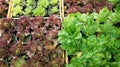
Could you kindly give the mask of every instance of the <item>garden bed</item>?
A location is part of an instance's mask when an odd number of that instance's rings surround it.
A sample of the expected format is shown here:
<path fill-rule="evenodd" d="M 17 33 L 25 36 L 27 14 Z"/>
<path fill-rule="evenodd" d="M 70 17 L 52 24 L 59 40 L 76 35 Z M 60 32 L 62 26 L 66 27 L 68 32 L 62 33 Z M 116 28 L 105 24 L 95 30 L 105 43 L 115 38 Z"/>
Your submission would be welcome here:
<path fill-rule="evenodd" d="M 59 0 L 13 0 L 13 4 L 14 6 L 13 5 L 12 16 L 16 18 L 17 18 L 21 16 L 26 15 L 31 17 L 40 16 L 44 17 L 48 17 L 52 15 L 58 15 L 60 18 L 60 11 L 61 7 L 60 9 L 60 4 Z"/>
<path fill-rule="evenodd" d="M 65 50 L 66 52 L 68 64 L 66 64 L 66 67 L 120 67 L 120 32 L 120 5 L 120 1 L 116 0 L 117 1 L 112 1 L 112 0 L 110 1 L 114 4 L 114 8 L 111 10 L 110 10 L 106 7 L 105 7 L 98 13 L 92 12 L 94 13 L 79 13 L 81 12 L 73 13 L 69 14 L 66 18 L 65 16 L 63 23 L 62 21 L 62 28 L 59 32 L 58 35 L 58 39 L 61 45 L 61 48 Z"/>
<path fill-rule="evenodd" d="M 17 19 L 9 18 L 2 18 L 0 21 L 0 55 L 0 67 L 64 67 L 65 63 L 64 52 L 59 46 L 59 44 L 57 38 L 58 31 L 60 30 L 61 26 L 61 19 L 56 16 L 50 16 L 49 18 L 45 19 L 42 18 L 44 17 L 37 17 L 31 18 L 27 16 L 23 16 Z"/>
<path fill-rule="evenodd" d="M 4 18 L 2 17 L 6 17 L 7 13 L 4 16 L 4 13 L 1 14 L 0 25 L 0 67 L 120 67 L 120 14 L 120 0 L 58 0 L 12 0 L 11 5 L 8 12 L 9 17 L 11 17 L 11 13 L 13 18 Z M 5 10 L 1 12 L 7 12 L 8 9 L 8 8 Z M 3 6 L 3 1 L 0 1 L 2 4 Z"/>
<path fill-rule="evenodd" d="M 66 16 L 71 13 L 81 12 L 82 13 L 91 13 L 95 12 L 99 13 L 99 11 L 103 9 L 105 7 L 106 7 L 110 10 L 114 9 L 113 8 L 113 3 L 112 5 L 109 1 L 108 3 L 108 0 L 64 0 L 63 4 L 64 2 L 64 8 L 63 6 L 64 12 L 65 17 Z"/>

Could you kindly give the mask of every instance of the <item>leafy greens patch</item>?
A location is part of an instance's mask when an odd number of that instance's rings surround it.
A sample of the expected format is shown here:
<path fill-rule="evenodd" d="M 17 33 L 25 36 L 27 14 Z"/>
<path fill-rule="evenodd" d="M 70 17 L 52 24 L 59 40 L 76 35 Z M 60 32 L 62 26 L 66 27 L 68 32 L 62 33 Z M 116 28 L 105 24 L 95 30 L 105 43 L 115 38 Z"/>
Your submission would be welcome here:
<path fill-rule="evenodd" d="M 120 67 L 120 32 L 120 26 L 117 26 L 114 24 L 119 23 L 120 23 L 120 14 L 117 10 L 114 12 L 110 11 L 106 8 L 103 8 L 99 13 L 85 14 L 78 13 L 67 15 L 69 16 L 65 18 L 62 24 L 62 28 L 63 27 L 59 32 L 58 37 L 59 35 L 58 39 L 61 44 L 61 46 L 65 51 L 66 49 L 67 55 L 71 57 L 70 62 L 70 63 L 65 66 L 68 67 Z"/>

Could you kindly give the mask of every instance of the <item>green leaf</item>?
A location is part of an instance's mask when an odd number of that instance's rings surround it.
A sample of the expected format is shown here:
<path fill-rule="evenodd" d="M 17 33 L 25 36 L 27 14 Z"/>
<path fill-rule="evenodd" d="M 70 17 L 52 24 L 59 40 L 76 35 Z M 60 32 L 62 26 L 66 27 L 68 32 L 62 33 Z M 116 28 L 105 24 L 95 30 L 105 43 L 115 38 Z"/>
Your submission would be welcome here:
<path fill-rule="evenodd" d="M 99 13 L 99 15 L 98 15 L 96 20 L 100 23 L 102 22 L 106 22 L 108 18 L 108 17 L 111 13 L 106 7 L 102 9 Z"/>
<path fill-rule="evenodd" d="M 62 48 L 67 51 L 67 55 L 71 57 L 70 62 L 70 63 L 65 66 L 68 67 L 119 67 L 120 65 L 119 55 L 120 51 L 120 39 L 119 41 L 120 35 L 120 29 L 118 24 L 116 27 L 115 23 L 119 23 L 119 12 L 117 11 L 114 12 L 110 11 L 106 8 L 104 8 L 99 14 L 97 13 L 87 14 L 73 13 L 69 15 L 65 18 L 63 24 L 62 22 L 62 26 L 63 28 L 59 31 L 58 38 L 58 39 L 61 44 L 61 48 Z M 79 54 L 80 53 L 82 54 Z"/>
<path fill-rule="evenodd" d="M 30 6 L 31 7 L 27 7 L 24 12 L 24 15 L 27 15 L 31 13 L 32 11 L 32 7 Z"/>
<path fill-rule="evenodd" d="M 57 13 L 59 11 L 58 6 L 54 6 L 56 7 L 52 7 L 51 12 L 52 13 Z"/>
<path fill-rule="evenodd" d="M 111 3 L 115 3 L 115 4 L 120 2 L 119 0 L 107 0 L 111 2 Z"/>
<path fill-rule="evenodd" d="M 52 5 L 58 4 L 58 0 L 51 0 L 50 3 Z"/>
<path fill-rule="evenodd" d="M 21 5 L 19 4 L 24 1 L 20 0 L 12 0 L 13 2 L 13 4 L 17 5 Z"/>
<path fill-rule="evenodd" d="M 109 17 L 110 21 L 112 21 L 112 23 L 115 23 L 120 22 L 120 12 L 116 12 L 112 13 Z"/>
<path fill-rule="evenodd" d="M 45 8 L 41 7 L 36 7 L 33 11 L 33 15 L 36 16 L 45 16 L 46 14 Z"/>
<path fill-rule="evenodd" d="M 22 66 L 25 62 L 23 59 L 19 58 L 14 62 L 14 64 L 15 62 L 14 67 L 22 67 Z"/>
<path fill-rule="evenodd" d="M 36 1 L 32 0 L 28 0 L 26 1 L 28 5 L 31 5 Z"/>
<path fill-rule="evenodd" d="M 40 0 L 37 2 L 37 6 L 40 7 L 41 6 L 42 7 L 47 8 L 49 4 L 49 1 L 47 0 Z M 40 9 L 41 9 L 42 8 L 40 8 Z"/>
<path fill-rule="evenodd" d="M 13 8 L 13 14 L 12 12 L 13 16 L 22 15 L 23 11 L 22 12 L 22 7 L 18 5 L 17 6 Z"/>

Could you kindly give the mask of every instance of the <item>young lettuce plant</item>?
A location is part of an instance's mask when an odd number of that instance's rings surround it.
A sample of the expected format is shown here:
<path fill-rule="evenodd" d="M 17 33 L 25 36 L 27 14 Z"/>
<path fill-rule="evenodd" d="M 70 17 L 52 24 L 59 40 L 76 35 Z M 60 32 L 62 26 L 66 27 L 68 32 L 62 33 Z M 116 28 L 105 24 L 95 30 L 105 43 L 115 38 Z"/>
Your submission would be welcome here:
<path fill-rule="evenodd" d="M 45 8 L 41 6 L 37 6 L 33 11 L 33 15 L 36 16 L 45 16 L 46 14 L 46 9 Z"/>
<path fill-rule="evenodd" d="M 48 10 L 50 11 L 50 15 L 55 14 L 59 12 L 59 10 L 58 6 L 54 6 L 50 8 L 52 9 Z"/>
<path fill-rule="evenodd" d="M 78 42 L 79 40 L 82 36 L 81 32 L 80 34 L 81 26 L 80 27 L 81 23 L 77 23 L 79 22 L 75 19 L 78 19 L 72 16 L 68 16 L 70 17 L 65 18 L 65 20 L 62 25 L 63 27 L 63 29 L 59 31 L 59 35 L 58 33 L 59 38 L 58 39 L 61 44 L 62 44 L 61 47 L 65 50 L 66 50 L 68 55 L 74 54 L 74 52 L 78 49 L 75 49 L 76 44 L 75 46 L 75 44 L 80 43 Z M 67 21 L 68 22 L 70 23 L 68 25 Z M 70 20 L 68 20 L 68 19 L 69 19 Z M 69 21 L 70 21 L 71 22 L 69 22 Z M 69 50 L 70 49 L 72 50 Z"/>
<path fill-rule="evenodd" d="M 59 11 L 59 1 L 57 0 L 50 0 L 50 5 L 48 7 L 48 15 L 56 14 L 60 14 L 58 13 Z"/>
<path fill-rule="evenodd" d="M 18 5 L 13 8 L 13 11 L 12 15 L 15 16 L 22 15 L 23 14 L 22 7 Z"/>
<path fill-rule="evenodd" d="M 23 8 L 24 2 L 25 4 L 24 0 L 13 0 L 14 7 L 13 8 L 12 14 L 13 16 L 17 16 L 18 18 L 18 16 L 23 14 L 23 10 L 22 10 Z"/>
<path fill-rule="evenodd" d="M 49 4 L 48 0 L 40 0 L 37 2 L 37 6 L 33 11 L 33 15 L 36 16 L 46 16 L 47 13 L 46 8 L 47 8 Z"/>
<path fill-rule="evenodd" d="M 24 1 L 25 0 L 13 0 L 13 4 L 16 5 L 22 5 Z"/>
<path fill-rule="evenodd" d="M 30 6 L 26 8 L 23 13 L 24 15 L 28 15 L 32 13 L 32 9 L 34 9 Z"/>
<path fill-rule="evenodd" d="M 58 0 L 50 0 L 50 4 L 53 5 L 54 5 L 58 4 Z"/>
<path fill-rule="evenodd" d="M 27 0 L 26 2 L 28 7 L 29 6 L 35 4 L 35 0 Z"/>
<path fill-rule="evenodd" d="M 22 14 L 27 15 L 33 14 L 32 13 L 32 9 L 33 11 L 36 6 L 36 1 L 34 0 L 27 0 L 25 6 L 24 13 Z"/>

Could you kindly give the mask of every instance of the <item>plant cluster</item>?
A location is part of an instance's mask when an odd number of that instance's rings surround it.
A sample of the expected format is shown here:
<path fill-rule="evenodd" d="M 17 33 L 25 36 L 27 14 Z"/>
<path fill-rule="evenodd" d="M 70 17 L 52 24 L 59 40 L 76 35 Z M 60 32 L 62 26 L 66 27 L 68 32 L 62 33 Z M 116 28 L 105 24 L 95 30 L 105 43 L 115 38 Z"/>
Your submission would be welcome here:
<path fill-rule="evenodd" d="M 8 5 L 9 1 L 7 0 L 0 0 L 0 18 L 8 16 L 7 15 L 8 9 L 9 3 Z"/>
<path fill-rule="evenodd" d="M 31 18 L 27 16 L 23 16 L 16 20 L 12 18 L 2 18 L 0 21 L 0 67 L 59 67 L 64 65 L 63 52 L 59 46 L 57 46 L 58 44 L 57 35 L 59 30 L 61 26 L 61 19 L 56 16 L 51 16 L 47 19 L 43 19 L 42 17 L 37 17 Z"/>
<path fill-rule="evenodd" d="M 120 1 L 118 0 L 108 0 L 110 1 L 114 4 L 116 4 L 115 8 L 113 10 L 115 11 L 109 11 L 109 9 L 108 8 L 104 8 L 98 13 L 85 14 L 77 13 L 73 14 L 73 13 L 67 16 L 64 20 L 62 24 L 63 27 L 62 28 L 59 32 L 58 35 L 58 39 L 61 44 L 62 49 L 66 50 L 68 56 L 69 62 L 70 63 L 65 66 L 67 67 L 120 67 L 120 6 L 119 8 Z"/>
<path fill-rule="evenodd" d="M 65 13 L 67 14 L 79 12 L 83 13 L 87 13 L 98 12 L 105 7 L 106 7 L 110 10 L 112 10 L 113 6 L 110 2 L 107 1 L 109 0 L 65 0 L 64 4 L 65 2 L 64 10 L 65 8 Z"/>
<path fill-rule="evenodd" d="M 14 17 L 18 17 L 22 15 L 37 16 L 46 16 L 46 17 L 54 14 L 58 14 L 59 12 L 59 5 L 58 7 L 59 3 L 58 0 L 13 0 L 14 7 L 13 8 L 13 12 L 12 13 Z"/>

